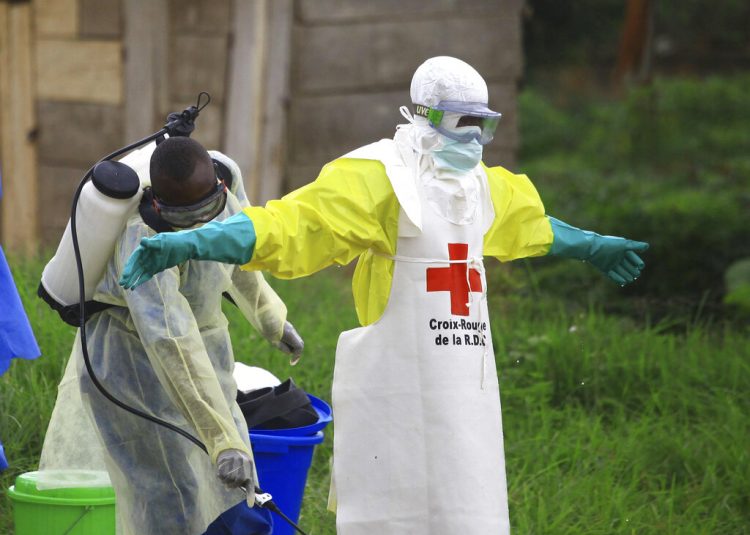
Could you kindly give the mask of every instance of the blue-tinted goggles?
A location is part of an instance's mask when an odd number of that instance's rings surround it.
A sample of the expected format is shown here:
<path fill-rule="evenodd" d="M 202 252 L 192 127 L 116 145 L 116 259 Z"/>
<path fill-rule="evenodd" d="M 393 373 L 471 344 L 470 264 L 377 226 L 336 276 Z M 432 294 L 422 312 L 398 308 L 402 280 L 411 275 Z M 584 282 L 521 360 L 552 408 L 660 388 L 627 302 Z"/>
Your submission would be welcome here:
<path fill-rule="evenodd" d="M 488 144 L 493 139 L 496 128 L 502 115 L 490 109 L 484 103 L 455 101 L 441 101 L 438 105 L 431 107 L 415 104 L 415 114 L 425 117 L 433 128 L 443 135 L 457 141 L 466 143 L 475 139 L 482 145 Z"/>

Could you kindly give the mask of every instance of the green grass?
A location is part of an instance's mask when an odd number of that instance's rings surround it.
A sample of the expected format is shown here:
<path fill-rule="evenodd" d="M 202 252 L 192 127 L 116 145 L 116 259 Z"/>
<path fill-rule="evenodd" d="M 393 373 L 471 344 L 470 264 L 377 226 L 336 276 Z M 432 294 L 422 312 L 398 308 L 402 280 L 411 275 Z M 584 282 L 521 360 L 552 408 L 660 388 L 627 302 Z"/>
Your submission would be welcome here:
<path fill-rule="evenodd" d="M 750 437 L 746 421 L 750 367 L 747 333 L 723 332 L 713 333 L 694 327 L 685 334 L 676 334 L 587 310 L 571 314 L 563 309 L 541 313 L 535 307 L 519 306 L 493 319 L 498 341 L 498 369 L 501 379 L 512 522 L 519 533 L 654 534 L 747 534 L 750 518 L 747 484 L 750 470 L 747 448 Z"/>
<path fill-rule="evenodd" d="M 595 306 L 570 304 L 548 295 L 551 284 L 543 282 L 529 291 L 522 269 L 491 267 L 491 315 L 502 394 L 511 519 L 516 534 L 710 534 L 729 535 L 750 533 L 750 500 L 748 496 L 750 427 L 746 424 L 750 408 L 750 332 L 690 324 L 652 324 L 644 320 L 605 315 Z M 73 339 L 73 330 L 66 327 L 33 294 L 42 264 L 16 262 L 14 271 L 44 355 L 34 362 L 16 361 L 0 382 L 0 431 L 12 468 L 0 476 L 1 487 L 9 486 L 16 474 L 35 468 L 58 382 Z M 349 289 L 350 271 L 332 269 L 308 279 L 285 282 L 271 280 L 289 307 L 290 317 L 306 340 L 306 354 L 297 368 L 289 368 L 287 358 L 264 343 L 234 310 L 228 307 L 236 358 L 244 362 L 265 367 L 282 378 L 292 375 L 304 389 L 329 400 L 337 333 L 356 325 Z M 335 517 L 326 511 L 332 431 L 327 431 L 325 443 L 317 448 L 309 477 L 301 524 L 315 535 L 334 534 Z M 12 533 L 11 511 L 7 497 L 0 494 L 0 533 Z"/>

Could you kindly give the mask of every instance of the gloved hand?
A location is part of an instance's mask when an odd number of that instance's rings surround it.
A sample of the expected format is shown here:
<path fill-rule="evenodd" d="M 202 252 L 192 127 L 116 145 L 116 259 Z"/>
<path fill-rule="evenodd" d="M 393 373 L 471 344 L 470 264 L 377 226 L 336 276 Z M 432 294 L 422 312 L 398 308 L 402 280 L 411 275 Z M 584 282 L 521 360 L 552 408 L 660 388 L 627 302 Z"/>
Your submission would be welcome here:
<path fill-rule="evenodd" d="M 218 477 L 227 487 L 231 488 L 246 487 L 248 494 L 254 493 L 255 483 L 254 478 L 253 461 L 248 454 L 240 450 L 234 449 L 229 449 L 219 453 L 216 463 Z M 252 503 L 250 499 L 247 502 Z"/>
<path fill-rule="evenodd" d="M 290 322 L 287 321 L 284 326 L 282 336 L 279 342 L 277 342 L 276 347 L 285 353 L 292 355 L 290 362 L 291 365 L 296 365 L 301 357 L 302 352 L 304 348 L 304 341 Z"/>
<path fill-rule="evenodd" d="M 619 237 L 601 235 L 573 227 L 552 217 L 549 217 L 554 235 L 554 240 L 548 254 L 587 261 L 593 265 L 612 280 L 622 286 L 632 282 L 639 277 L 645 265 L 644 261 L 635 253 L 645 251 L 649 247 L 648 243 L 631 240 Z"/>
<path fill-rule="evenodd" d="M 119 284 L 127 289 L 132 289 L 152 278 L 155 274 L 191 259 L 208 260 L 241 265 L 247 263 L 252 257 L 256 237 L 253 223 L 244 213 L 240 212 L 223 221 L 212 221 L 198 228 L 184 231 L 158 234 L 151 238 L 143 238 L 139 246 L 130 257 L 122 273 Z"/>
<path fill-rule="evenodd" d="M 600 236 L 593 242 L 591 256 L 586 260 L 593 265 L 612 280 L 622 286 L 632 282 L 640 276 L 645 264 L 635 251 L 642 252 L 649 248 L 646 242 L 640 242 L 612 236 Z"/>

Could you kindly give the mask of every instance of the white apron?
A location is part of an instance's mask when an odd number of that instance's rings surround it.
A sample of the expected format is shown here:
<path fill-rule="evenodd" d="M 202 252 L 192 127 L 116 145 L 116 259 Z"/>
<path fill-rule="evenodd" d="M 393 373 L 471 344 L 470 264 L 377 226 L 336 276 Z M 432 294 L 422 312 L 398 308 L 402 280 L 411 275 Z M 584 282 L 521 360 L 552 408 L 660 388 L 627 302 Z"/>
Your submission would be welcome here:
<path fill-rule="evenodd" d="M 376 323 L 342 333 L 338 343 L 333 385 L 335 423 L 333 475 L 337 502 L 337 532 L 341 535 L 444 535 L 469 534 L 508 535 L 509 527 L 500 400 L 484 292 L 486 282 L 481 262 L 487 203 L 481 203 L 472 223 L 458 226 L 438 216 L 417 187 L 412 187 L 420 198 L 420 222 L 402 209 L 399 225 L 412 223 L 409 234 L 398 238 L 391 292 L 384 314 Z M 370 145 L 372 154 L 359 152 L 350 156 L 383 160 L 392 183 L 406 177 L 392 172 L 387 157 Z M 402 185 L 393 184 L 403 207 Z"/>

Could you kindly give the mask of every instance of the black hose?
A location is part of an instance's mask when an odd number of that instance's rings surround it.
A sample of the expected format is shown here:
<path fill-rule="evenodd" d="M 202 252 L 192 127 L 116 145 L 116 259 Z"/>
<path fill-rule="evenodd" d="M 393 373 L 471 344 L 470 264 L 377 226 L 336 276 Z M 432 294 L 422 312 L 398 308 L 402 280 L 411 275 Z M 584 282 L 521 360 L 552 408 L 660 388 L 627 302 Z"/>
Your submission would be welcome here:
<path fill-rule="evenodd" d="M 270 501 L 263 506 L 278 515 L 290 525 L 298 532 L 302 535 L 307 535 L 297 524 L 283 513 L 274 502 Z"/>

